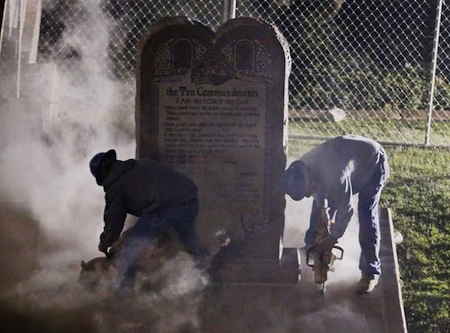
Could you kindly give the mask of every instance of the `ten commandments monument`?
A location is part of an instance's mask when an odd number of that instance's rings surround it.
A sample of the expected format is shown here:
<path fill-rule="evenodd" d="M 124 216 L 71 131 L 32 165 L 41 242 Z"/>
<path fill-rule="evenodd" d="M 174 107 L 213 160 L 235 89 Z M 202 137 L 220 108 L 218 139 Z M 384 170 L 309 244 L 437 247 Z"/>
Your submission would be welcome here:
<path fill-rule="evenodd" d="M 198 184 L 201 210 L 210 212 L 202 223 L 210 234 L 225 236 L 226 240 L 215 257 L 216 269 L 224 280 L 246 279 L 251 280 L 279 280 L 288 265 L 280 265 L 284 219 L 285 201 L 278 184 L 286 163 L 287 86 L 290 63 L 288 44 L 272 25 L 249 18 L 241 18 L 229 21 L 220 27 L 216 33 L 200 23 L 183 17 L 162 18 L 145 35 L 139 48 L 137 79 L 136 121 L 137 125 L 137 155 L 161 161 L 190 176 Z M 298 263 L 294 259 L 290 269 L 290 280 L 296 280 L 298 275 Z M 284 258 L 289 253 L 286 248 Z"/>

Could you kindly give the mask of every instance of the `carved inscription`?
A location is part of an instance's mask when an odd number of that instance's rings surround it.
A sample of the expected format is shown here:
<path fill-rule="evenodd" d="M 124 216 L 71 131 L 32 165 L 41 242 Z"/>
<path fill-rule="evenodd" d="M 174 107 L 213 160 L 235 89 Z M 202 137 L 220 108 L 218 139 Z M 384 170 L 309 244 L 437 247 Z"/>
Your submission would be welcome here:
<path fill-rule="evenodd" d="M 187 79 L 180 82 L 160 82 L 159 87 L 159 135 L 160 159 L 169 164 L 182 166 L 190 175 L 214 190 L 218 196 L 234 203 L 234 209 L 239 210 L 244 207 L 258 213 L 262 213 L 264 156 L 266 105 L 266 85 L 262 83 L 247 83 L 237 80 L 231 80 L 218 86 L 207 84 L 195 85 Z"/>

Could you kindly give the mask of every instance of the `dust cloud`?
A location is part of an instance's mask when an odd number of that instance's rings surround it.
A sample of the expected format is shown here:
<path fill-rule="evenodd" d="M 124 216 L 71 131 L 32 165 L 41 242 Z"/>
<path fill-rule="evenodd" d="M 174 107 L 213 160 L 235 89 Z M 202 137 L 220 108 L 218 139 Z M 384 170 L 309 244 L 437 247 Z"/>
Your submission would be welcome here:
<path fill-rule="evenodd" d="M 115 148 L 120 159 L 135 157 L 134 122 L 134 94 L 121 82 L 112 80 L 106 67 L 108 56 L 109 29 L 113 23 L 101 13 L 100 0 L 79 1 L 86 9 L 81 24 L 66 27 L 58 50 L 51 51 L 77 50 L 78 58 L 61 63 L 43 62 L 22 66 L 20 85 L 17 87 L 17 66 L 12 58 L 1 64 L 2 74 L 0 90 L 0 216 L 1 220 L 0 257 L 2 268 L 0 280 L 0 322 L 5 332 L 85 332 L 142 331 L 146 324 L 161 332 L 195 331 L 198 326 L 197 310 L 201 297 L 199 292 L 208 284 L 205 276 L 197 269 L 189 256 L 181 253 L 164 261 L 154 277 L 154 288 L 136 297 L 132 305 L 112 300 L 109 287 L 93 293 L 77 283 L 82 261 L 101 256 L 97 249 L 98 237 L 103 227 L 104 194 L 89 172 L 88 162 L 95 153 Z M 44 6 L 56 5 L 56 1 L 43 1 Z"/>

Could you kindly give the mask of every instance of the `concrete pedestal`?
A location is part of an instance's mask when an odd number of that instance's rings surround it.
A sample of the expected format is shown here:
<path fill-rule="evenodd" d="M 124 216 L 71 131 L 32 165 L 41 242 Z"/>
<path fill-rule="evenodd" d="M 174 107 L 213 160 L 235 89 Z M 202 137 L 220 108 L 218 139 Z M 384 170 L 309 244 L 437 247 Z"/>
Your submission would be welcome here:
<path fill-rule="evenodd" d="M 321 286 L 315 284 L 312 269 L 306 266 L 304 250 L 300 251 L 302 269 L 300 283 L 282 283 L 288 281 L 280 277 L 282 269 L 270 274 L 262 268 L 271 267 L 268 263 L 261 265 L 257 261 L 251 265 L 256 269 L 253 275 L 246 275 L 247 271 L 236 263 L 228 263 L 222 266 L 223 280 L 213 284 L 204 292 L 204 301 L 199 313 L 202 325 L 201 332 L 228 333 L 259 333 L 263 332 L 278 333 L 309 333 L 313 332 L 332 333 L 344 332 L 349 333 L 403 333 L 407 332 L 401 296 L 395 246 L 392 237 L 393 233 L 392 220 L 389 210 L 383 209 L 380 213 L 382 232 L 381 256 L 383 273 L 379 284 L 371 294 L 361 295 L 354 294 L 354 288 L 359 278 L 358 272 L 345 272 L 345 262 L 336 264 L 336 273 L 330 273 L 325 293 L 321 293 Z M 253 280 L 242 281 L 241 276 L 250 276 Z M 340 274 L 341 278 L 337 279 L 332 274 Z M 229 269 L 229 274 L 225 274 L 225 268 Z"/>

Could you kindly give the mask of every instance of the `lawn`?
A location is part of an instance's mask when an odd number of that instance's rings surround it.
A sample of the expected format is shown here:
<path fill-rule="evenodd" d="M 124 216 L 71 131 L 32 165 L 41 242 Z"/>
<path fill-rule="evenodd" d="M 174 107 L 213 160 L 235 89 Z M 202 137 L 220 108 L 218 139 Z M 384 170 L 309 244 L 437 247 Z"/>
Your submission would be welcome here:
<path fill-rule="evenodd" d="M 372 117 L 352 116 L 343 121 L 339 122 L 325 121 L 322 119 L 314 119 L 298 118 L 294 121 L 290 121 L 289 136 L 316 137 L 333 137 L 341 134 L 350 133 L 355 133 L 376 139 L 383 142 L 402 143 L 420 145 L 424 145 L 427 128 L 427 120 L 425 119 L 384 119 Z M 431 129 L 429 139 L 429 144 L 440 146 L 450 145 L 450 121 L 442 119 L 434 119 L 431 125 Z"/>
<path fill-rule="evenodd" d="M 390 180 L 382 199 L 382 206 L 391 208 L 393 215 L 394 227 L 404 235 L 404 240 L 398 247 L 398 254 L 406 316 L 410 333 L 450 332 L 450 204 L 450 150 L 438 149 L 387 147 L 392 171 Z"/>
<path fill-rule="evenodd" d="M 450 183 L 450 149 L 404 147 L 400 146 L 385 146 L 388 153 L 391 167 L 391 174 L 389 182 L 383 194 L 381 206 L 391 208 L 393 215 L 394 227 L 401 232 L 404 237 L 403 242 L 397 246 L 402 286 L 403 299 L 409 333 L 443 333 L 450 332 Z M 320 142 L 300 140 L 291 138 L 289 142 L 289 155 L 296 158 Z"/>

